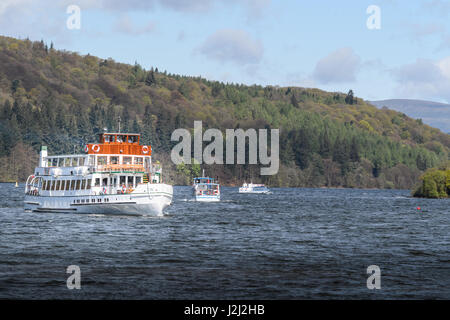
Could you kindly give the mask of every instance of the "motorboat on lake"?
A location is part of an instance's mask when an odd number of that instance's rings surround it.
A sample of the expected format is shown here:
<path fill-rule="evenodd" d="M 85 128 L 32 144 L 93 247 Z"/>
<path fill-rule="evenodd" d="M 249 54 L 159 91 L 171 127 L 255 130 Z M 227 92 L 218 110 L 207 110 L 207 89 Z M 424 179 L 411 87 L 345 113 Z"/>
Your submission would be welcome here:
<path fill-rule="evenodd" d="M 213 202 L 220 201 L 220 186 L 217 180 L 213 178 L 209 177 L 205 177 L 204 170 L 202 177 L 197 177 L 193 179 L 193 183 L 192 187 L 193 191 L 193 196 L 195 201 L 208 202 Z"/>
<path fill-rule="evenodd" d="M 270 193 L 270 190 L 263 184 L 258 184 L 248 183 L 248 184 L 244 182 L 244 184 L 239 189 L 239 193 L 243 193 L 262 194 L 266 194 Z"/>

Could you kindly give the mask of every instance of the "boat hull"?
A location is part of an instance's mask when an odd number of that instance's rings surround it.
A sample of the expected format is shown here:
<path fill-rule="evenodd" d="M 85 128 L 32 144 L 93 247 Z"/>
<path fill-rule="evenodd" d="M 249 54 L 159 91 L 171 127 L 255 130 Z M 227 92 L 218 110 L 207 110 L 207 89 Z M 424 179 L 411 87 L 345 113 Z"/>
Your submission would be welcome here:
<path fill-rule="evenodd" d="M 130 215 L 162 215 L 164 210 L 171 204 L 173 195 L 173 186 L 162 184 L 151 185 L 151 190 L 145 193 L 115 194 L 80 196 L 44 196 L 26 195 L 24 202 L 25 210 L 36 212 L 53 212 L 70 213 L 93 214 Z"/>
<path fill-rule="evenodd" d="M 256 194 L 269 194 L 270 192 L 270 190 L 266 189 L 260 190 L 256 190 L 248 188 L 240 188 L 239 191 L 239 193 Z"/>
<path fill-rule="evenodd" d="M 216 202 L 220 201 L 220 195 L 196 195 L 195 197 L 195 201 L 200 202 Z"/>

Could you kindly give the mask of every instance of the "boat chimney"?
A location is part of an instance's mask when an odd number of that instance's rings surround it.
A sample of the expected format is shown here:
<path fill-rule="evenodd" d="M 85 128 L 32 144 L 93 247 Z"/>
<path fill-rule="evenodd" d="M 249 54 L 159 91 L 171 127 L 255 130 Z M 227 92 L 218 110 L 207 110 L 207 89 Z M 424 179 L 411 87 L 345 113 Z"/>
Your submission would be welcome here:
<path fill-rule="evenodd" d="M 46 159 L 45 159 L 48 155 L 47 150 L 47 146 L 41 146 L 40 157 L 40 159 L 39 163 L 40 167 L 46 167 L 47 165 Z"/>

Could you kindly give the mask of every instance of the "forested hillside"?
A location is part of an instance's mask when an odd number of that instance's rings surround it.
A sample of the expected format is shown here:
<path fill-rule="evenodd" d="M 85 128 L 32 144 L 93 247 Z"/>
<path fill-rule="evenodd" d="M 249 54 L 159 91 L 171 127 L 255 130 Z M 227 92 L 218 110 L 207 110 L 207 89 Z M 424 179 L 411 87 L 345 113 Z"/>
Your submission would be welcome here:
<path fill-rule="evenodd" d="M 437 166 L 449 158 L 450 136 L 396 111 L 376 108 L 349 93 L 331 93 L 316 89 L 251 86 L 210 81 L 200 78 L 173 75 L 157 68 L 146 70 L 138 64 L 129 65 L 88 55 L 54 50 L 52 44 L 0 37 L 0 181 L 24 180 L 36 164 L 38 151 L 41 145 L 48 145 L 50 154 L 82 152 L 84 144 L 96 140 L 96 134 L 106 128 L 110 131 L 117 130 L 117 120 L 120 115 L 122 131 L 142 132 L 142 142 L 152 144 L 155 157 L 163 162 L 167 179 L 174 183 L 186 183 L 191 171 L 189 167 L 177 168 L 171 163 L 169 153 L 175 143 L 170 141 L 171 132 L 177 128 L 193 128 L 193 120 L 203 120 L 203 128 L 280 128 L 280 171 L 276 176 L 260 177 L 256 165 L 217 165 L 206 167 L 208 174 L 218 176 L 223 183 L 238 184 L 245 180 L 262 181 L 272 186 L 411 188 L 421 174 L 427 169 Z"/>

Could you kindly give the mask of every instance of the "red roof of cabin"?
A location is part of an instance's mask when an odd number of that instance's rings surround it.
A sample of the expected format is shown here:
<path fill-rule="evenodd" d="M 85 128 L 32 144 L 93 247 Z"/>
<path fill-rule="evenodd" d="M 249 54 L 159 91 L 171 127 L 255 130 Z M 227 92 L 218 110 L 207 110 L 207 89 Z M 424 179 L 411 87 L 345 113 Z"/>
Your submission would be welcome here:
<path fill-rule="evenodd" d="M 95 144 L 87 144 L 85 151 L 89 154 L 113 154 L 136 155 L 151 155 L 151 146 L 142 146 L 139 144 L 140 140 L 140 134 L 124 133 L 101 133 L 99 136 L 99 143 Z"/>

